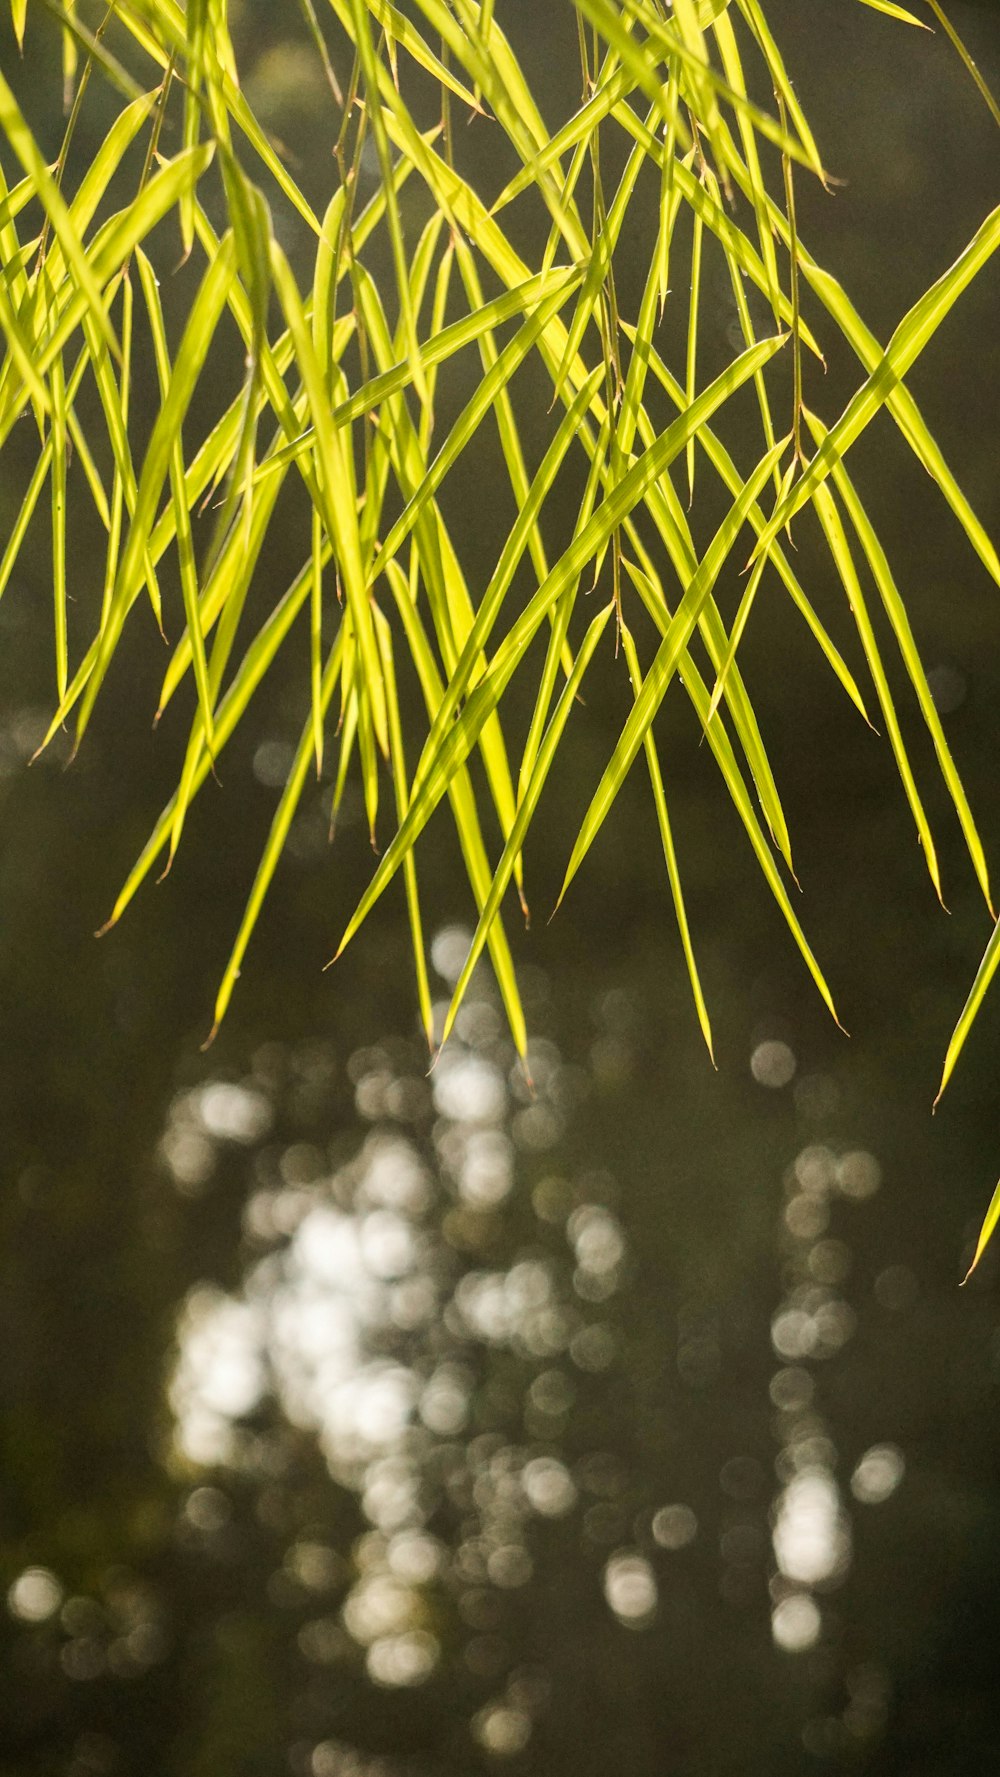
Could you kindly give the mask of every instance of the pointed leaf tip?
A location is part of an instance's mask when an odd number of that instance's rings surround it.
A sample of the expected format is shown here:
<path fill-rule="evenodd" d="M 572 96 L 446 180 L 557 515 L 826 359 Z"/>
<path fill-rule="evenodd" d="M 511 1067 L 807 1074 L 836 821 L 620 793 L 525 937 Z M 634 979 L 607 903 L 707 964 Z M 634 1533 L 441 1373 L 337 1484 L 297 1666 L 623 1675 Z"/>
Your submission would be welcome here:
<path fill-rule="evenodd" d="M 968 1270 L 962 1281 L 963 1288 L 976 1269 L 995 1230 L 1000 1217 L 1000 1182 L 998 1180 L 980 1230 L 974 1255 Z"/>

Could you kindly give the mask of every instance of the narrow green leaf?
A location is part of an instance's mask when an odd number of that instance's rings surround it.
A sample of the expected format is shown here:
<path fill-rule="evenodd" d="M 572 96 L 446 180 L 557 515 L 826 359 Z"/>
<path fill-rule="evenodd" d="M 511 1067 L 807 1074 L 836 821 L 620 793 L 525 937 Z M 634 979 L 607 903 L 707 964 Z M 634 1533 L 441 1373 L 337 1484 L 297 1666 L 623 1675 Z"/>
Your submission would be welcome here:
<path fill-rule="evenodd" d="M 842 1029 L 828 985 L 798 920 L 753 806 L 740 769 L 721 721 L 708 722 L 709 693 L 694 664 L 685 667 L 684 684 L 701 722 L 709 745 L 715 756 L 724 783 L 743 824 L 766 882 L 791 935 L 823 1000 L 838 1026 Z M 662 635 L 666 633 L 669 618 L 662 588 L 655 583 L 655 571 L 648 562 L 640 569 L 626 560 L 624 564 Z"/>
<path fill-rule="evenodd" d="M 713 190 L 694 173 L 688 157 L 674 158 L 672 176 L 686 201 L 719 240 L 730 263 L 735 262 L 770 300 L 776 296 L 781 322 L 790 327 L 793 320 L 791 303 L 780 287 L 773 287 L 764 262 L 748 238 L 713 194 Z M 645 146 L 647 154 L 663 166 L 664 150 L 645 124 L 626 103 L 617 106 L 614 116 L 634 138 Z M 800 321 L 800 338 L 821 364 L 825 362 L 820 347 L 806 324 Z M 749 177 L 743 168 L 746 193 L 752 198 L 752 187 Z M 772 210 L 768 199 L 768 218 L 773 222 Z M 727 159 L 737 158 L 734 149 Z"/>
<path fill-rule="evenodd" d="M 895 4 L 895 0 L 862 0 L 862 3 L 889 16 L 919 28 L 930 29 L 926 24 L 900 5 Z"/>
<path fill-rule="evenodd" d="M 731 364 L 650 446 L 609 494 L 563 555 L 513 625 L 495 655 L 487 676 L 479 683 L 437 747 L 426 746 L 418 764 L 408 816 L 387 849 L 341 940 L 339 955 L 364 920 L 447 789 L 454 773 L 462 766 L 541 623 L 567 587 L 605 546 L 614 532 L 686 445 L 689 436 L 781 347 L 782 339 L 766 340 Z M 467 639 L 459 663 L 437 709 L 438 721 L 443 709 L 454 708 L 475 663 L 491 629 L 496 613 L 480 611 Z"/>
<path fill-rule="evenodd" d="M 530 276 L 471 314 L 451 324 L 436 336 L 422 344 L 422 358 L 425 372 L 447 361 L 466 345 L 473 343 L 508 320 L 531 310 L 552 293 L 564 289 L 567 296 L 580 280 L 581 273 L 575 268 L 558 268 Z M 332 417 L 335 425 L 343 426 L 374 411 L 393 395 L 411 385 L 411 368 L 405 360 L 368 380 L 350 397 L 335 408 Z M 315 434 L 310 428 L 282 450 L 274 453 L 257 471 L 258 480 L 314 448 Z"/>
<path fill-rule="evenodd" d="M 287 840 L 288 834 L 305 788 L 313 751 L 311 714 L 303 730 L 289 774 L 275 813 L 234 944 L 224 971 L 216 999 L 213 1025 L 205 1046 L 213 1041 L 230 1003 L 245 955 Z M 337 685 L 344 630 L 343 624 L 325 663 L 321 691 L 324 712 Z"/>
<path fill-rule="evenodd" d="M 436 83 L 456 96 L 473 111 L 481 113 L 482 107 L 472 92 L 462 85 L 443 61 L 432 51 L 411 20 L 388 0 L 368 0 L 368 5 L 374 19 L 391 34 L 394 43 L 405 50 L 426 73 L 430 74 Z"/>
<path fill-rule="evenodd" d="M 560 660 L 565 658 L 569 625 L 581 583 L 578 576 L 567 585 L 550 617 L 551 634 L 519 771 L 519 798 L 523 795 L 534 768 L 534 763 L 545 729 L 557 681 Z M 539 496 L 538 485 L 544 470 L 556 472 L 561 464 L 560 434 L 564 434 L 567 443 L 574 437 L 599 380 L 603 378 L 603 366 L 598 366 L 567 411 L 561 427 L 529 493 L 529 501 L 537 503 Z M 594 451 L 575 525 L 577 532 L 588 523 L 596 502 L 606 461 L 609 426 L 606 425 Z"/>
<path fill-rule="evenodd" d="M 89 487 L 98 515 L 105 529 L 110 528 L 110 511 L 104 486 L 88 443 L 74 409 L 69 405 L 67 413 L 67 428 L 73 459 L 78 462 Z"/>
<path fill-rule="evenodd" d="M 49 392 L 38 367 L 36 343 L 24 332 L 19 317 L 15 312 L 4 280 L 0 277 L 0 326 L 6 338 L 12 361 L 21 377 L 24 389 L 28 393 L 40 413 L 45 414 L 51 410 Z M 22 389 L 15 389 L 4 403 L 8 431 L 24 405 Z"/>
<path fill-rule="evenodd" d="M 51 433 L 53 446 L 51 492 L 52 552 L 57 688 L 60 699 L 65 695 L 68 677 L 67 598 L 66 577 L 66 491 L 67 413 L 64 368 L 61 357 L 54 362 L 50 379 L 52 398 Z"/>
<path fill-rule="evenodd" d="M 780 508 L 774 513 L 767 529 L 756 546 L 755 556 L 763 551 L 805 503 L 864 430 L 915 361 L 959 297 L 1000 244 L 1000 206 L 987 217 L 954 265 L 916 302 L 897 327 L 881 359 L 833 427 Z"/>
<path fill-rule="evenodd" d="M 387 694 L 391 760 L 398 821 L 402 822 L 406 815 L 409 798 L 402 719 L 400 711 L 390 626 L 383 613 L 376 611 L 376 630 L 382 655 Z M 434 1050 L 434 1012 L 426 959 L 426 950 L 414 854 L 410 852 L 404 862 L 404 881 L 416 975 L 419 1012 L 429 1050 Z"/>
<path fill-rule="evenodd" d="M 949 1042 L 938 1092 L 934 1102 L 936 1108 L 949 1081 L 1000 962 L 1000 922 L 996 922 L 992 933 L 964 1007 Z"/>
<path fill-rule="evenodd" d="M 283 596 L 252 642 L 217 711 L 215 733 L 216 757 L 228 742 L 307 600 L 311 579 L 311 558 Z M 162 811 L 148 841 L 122 889 L 102 933 L 117 923 L 169 844 L 175 825 L 180 792 L 175 792 Z M 195 769 L 188 799 L 193 799 L 211 773 L 212 759 L 203 749 Z"/>
<path fill-rule="evenodd" d="M 315 766 L 317 778 L 321 777 L 323 761 L 322 655 L 323 583 L 323 538 L 320 517 L 314 508 L 312 516 L 312 575 L 310 601 L 310 679 L 312 706 L 313 744 Z"/>
<path fill-rule="evenodd" d="M 50 431 L 36 462 L 25 495 L 13 521 L 0 564 L 0 597 L 4 593 L 19 558 L 25 536 L 50 470 L 52 461 L 52 436 Z"/>
<path fill-rule="evenodd" d="M 828 485 L 824 482 L 814 492 L 813 503 L 844 589 L 855 621 L 876 690 L 896 764 L 913 816 L 935 892 L 942 901 L 939 869 L 932 834 L 915 781 L 864 596 L 836 503 Z"/>
<path fill-rule="evenodd" d="M 447 1041 L 473 972 L 478 962 L 512 876 L 569 716 L 577 699 L 582 679 L 615 607 L 611 602 L 593 619 L 579 648 L 574 664 L 542 741 L 527 784 L 518 805 L 517 814 L 492 881 L 469 952 L 456 985 L 443 1028 L 441 1045 Z"/>
<path fill-rule="evenodd" d="M 690 293 L 686 361 L 686 396 L 689 406 L 696 396 L 697 353 L 701 274 L 703 223 L 701 216 L 696 213 L 693 220 Z M 693 504 L 695 487 L 695 441 L 693 437 L 688 443 L 686 455 L 689 495 L 689 506 Z"/>
<path fill-rule="evenodd" d="M 650 727 L 644 738 L 644 749 L 670 888 L 682 946 L 700 1028 L 714 1067 L 715 1063 L 711 1026 L 694 951 L 656 744 Z M 620 633 L 635 697 L 639 697 L 642 686 L 642 674 L 634 639 L 627 625 L 623 625 Z"/>
<path fill-rule="evenodd" d="M 68 36 L 73 44 L 83 50 L 89 63 L 99 66 L 110 83 L 129 100 L 140 96 L 141 89 L 119 60 L 109 52 L 99 34 L 87 28 L 76 13 L 75 0 L 68 0 L 62 5 L 59 0 L 43 0 L 50 15 L 62 24 L 64 32 L 64 46 Z M 64 96 L 68 89 L 64 76 Z M 11 0 L 16 7 L 20 0 Z M 72 77 L 67 68 L 70 82 Z"/>
<path fill-rule="evenodd" d="M 452 427 L 447 439 L 433 460 L 420 486 L 390 530 L 379 553 L 377 565 L 380 569 L 394 557 L 428 503 L 436 494 L 442 482 L 516 371 L 536 345 L 547 324 L 572 291 L 574 281 L 563 284 L 537 307 L 481 378 L 473 395 Z"/>
<path fill-rule="evenodd" d="M 34 137 L 22 114 L 12 90 L 0 70 L 0 125 L 14 153 L 32 182 L 37 196 L 73 273 L 76 285 L 113 353 L 117 353 L 117 342 L 107 314 L 99 282 L 71 220 L 68 208 L 42 157 Z"/>
<path fill-rule="evenodd" d="M 315 426 L 320 479 L 318 485 L 323 521 L 333 543 L 364 664 L 366 688 L 378 743 L 384 755 L 389 749 L 380 665 L 364 579 L 352 479 L 337 424 L 330 411 L 323 375 L 319 366 L 295 278 L 281 248 L 272 240 L 271 253 L 273 279 L 294 342 L 296 357 Z"/>
<path fill-rule="evenodd" d="M 139 242 L 173 209 L 182 190 L 198 179 L 212 159 L 213 147 L 209 144 L 172 159 L 149 181 L 128 207 L 101 225 L 87 251 L 97 285 L 109 286 L 127 262 Z M 66 299 L 45 342 L 38 347 L 34 368 L 39 375 L 46 374 L 57 353 L 63 349 L 75 330 L 87 318 L 97 327 L 86 290 L 77 285 L 75 278 L 65 284 Z M 20 410 L 19 396 L 11 414 L 0 423 L 0 444 Z"/>
<path fill-rule="evenodd" d="M 490 889 L 491 876 L 471 781 L 464 766 L 457 767 L 447 787 L 456 830 L 477 908 L 481 913 Z M 428 715 L 440 707 L 443 690 L 409 586 L 397 562 L 391 564 L 388 577 L 406 633 L 409 650 L 419 677 Z M 489 928 L 488 948 L 515 1049 L 523 1059 L 527 1046 L 527 1030 L 513 963 L 502 919 L 498 913 Z"/>
<path fill-rule="evenodd" d="M 192 641 L 195 682 L 208 745 L 211 751 L 213 740 L 212 698 L 199 611 L 198 577 L 190 514 L 186 501 L 184 448 L 179 423 L 171 436 L 169 448 L 169 472 L 171 495 L 177 538 L 179 576 L 188 635 Z M 147 255 L 138 249 L 137 260 L 150 329 L 162 405 L 170 398 L 172 372 L 157 279 Z"/>
<path fill-rule="evenodd" d="M 722 663 L 718 668 L 709 710 L 709 721 L 714 718 L 726 689 L 730 673 L 752 609 L 768 558 L 762 556 L 753 566 L 730 631 L 729 643 Z M 791 478 L 792 471 L 787 471 L 782 485 Z"/>
<path fill-rule="evenodd" d="M 739 111 L 737 118 L 750 184 L 762 261 L 766 271 L 769 301 L 777 324 L 781 324 L 780 285 L 773 234 L 767 213 L 767 195 L 753 126 L 744 112 Z M 727 78 L 733 89 L 745 94 L 746 87 L 739 45 L 730 19 L 724 11 L 715 22 L 714 30 Z M 730 270 L 736 283 L 736 269 L 730 260 Z"/>
<path fill-rule="evenodd" d="M 687 73 L 706 86 L 716 99 L 746 113 L 760 134 L 823 178 L 822 164 L 800 107 L 789 108 L 800 134 L 797 138 L 745 97 L 737 92 L 686 44 L 676 30 L 670 28 L 641 0 L 623 0 L 628 13 L 640 22 L 664 58 L 678 57 Z M 612 44 L 632 71 L 638 87 L 666 114 L 660 74 L 645 45 L 640 45 L 626 33 L 620 15 L 609 0 L 574 0 L 574 4 L 595 24 L 607 42 Z M 709 126 L 715 148 L 718 140 L 718 106 L 698 106 L 699 120 Z"/>
<path fill-rule="evenodd" d="M 938 0 L 926 0 L 932 11 L 948 37 L 978 89 L 995 121 L 1000 125 L 1000 107 L 962 40 Z M 874 4 L 876 0 L 867 0 L 867 4 Z"/>
<path fill-rule="evenodd" d="M 853 677 L 805 594 L 781 547 L 776 542 L 771 545 L 770 556 L 793 602 L 802 615 L 828 663 L 863 718 L 871 726 L 864 701 Z M 699 428 L 698 441 L 731 494 L 735 497 L 744 481 L 721 442 L 709 426 Z M 684 391 L 651 345 L 643 340 L 625 322 L 624 331 L 636 340 L 637 346 L 676 407 L 682 411 L 686 405 Z M 760 506 L 751 507 L 748 518 L 759 537 L 763 532 L 767 521 Z"/>
<path fill-rule="evenodd" d="M 776 90 L 780 94 L 804 148 L 806 162 L 824 183 L 826 178 L 815 141 L 786 69 L 782 56 L 758 0 L 736 0 L 756 39 L 767 66 L 769 76 Z M 790 152 L 785 143 L 777 142 L 784 153 Z M 755 119 L 756 126 L 760 128 L 759 121 Z"/>
<path fill-rule="evenodd" d="M 144 577 L 150 534 L 159 498 L 169 471 L 172 454 L 226 300 L 235 271 L 235 249 L 231 234 L 222 241 L 218 255 L 210 264 L 190 310 L 188 321 L 175 359 L 169 389 L 158 412 L 143 465 L 132 518 L 96 660 L 83 697 L 77 723 L 77 745 L 81 739 L 131 605 Z"/>
<path fill-rule="evenodd" d="M 1000 1182 L 998 1182 L 992 1197 L 981 1227 L 973 1259 L 965 1276 L 962 1281 L 963 1285 L 967 1283 L 978 1265 L 1000 1219 Z"/>
<path fill-rule="evenodd" d="M 391 150 L 380 99 L 376 50 L 371 34 L 368 10 L 365 0 L 348 0 L 351 19 L 351 37 L 359 57 L 366 91 L 366 108 L 381 170 L 383 187 L 386 195 L 386 215 L 408 361 L 415 388 L 420 400 L 426 403 L 427 393 L 421 353 L 411 295 L 403 227 L 394 181 Z"/>
<path fill-rule="evenodd" d="M 894 633 L 923 717 L 932 741 L 941 771 L 955 807 L 973 866 L 989 910 L 993 913 L 988 868 L 982 843 L 961 778 L 954 764 L 903 601 L 896 584 L 884 550 L 846 469 L 841 463 L 833 469 L 833 480 L 867 560 Z M 818 439 L 823 429 L 807 408 L 804 415 Z"/>
<path fill-rule="evenodd" d="M 495 216 L 515 198 L 534 185 L 545 171 L 552 167 L 558 167 L 564 154 L 571 152 L 580 142 L 588 142 L 599 125 L 632 89 L 634 84 L 630 70 L 619 68 L 598 84 L 591 98 L 557 131 L 548 139 L 540 150 L 511 180 L 491 207 L 490 214 Z"/>
<path fill-rule="evenodd" d="M 619 792 L 691 638 L 703 606 L 745 522 L 749 507 L 754 503 L 789 441 L 785 439 L 768 452 L 744 487 L 718 531 L 680 603 L 642 685 L 616 747 L 593 796 L 574 843 L 557 904 L 561 902 Z"/>

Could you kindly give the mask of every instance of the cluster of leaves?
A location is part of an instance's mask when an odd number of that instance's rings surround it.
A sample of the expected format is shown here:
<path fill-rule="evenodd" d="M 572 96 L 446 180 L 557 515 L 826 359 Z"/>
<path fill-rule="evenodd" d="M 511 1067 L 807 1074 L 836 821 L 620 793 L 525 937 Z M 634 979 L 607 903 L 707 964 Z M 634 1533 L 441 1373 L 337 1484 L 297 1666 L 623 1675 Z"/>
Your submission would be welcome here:
<path fill-rule="evenodd" d="M 182 605 L 158 710 L 190 684 L 194 713 L 177 785 L 113 909 L 113 924 L 151 872 L 174 859 L 190 808 L 293 630 L 308 634 L 311 665 L 299 743 L 217 997 L 221 1021 L 303 793 L 336 730 L 335 810 L 355 766 L 373 832 L 387 763 L 397 828 L 340 942 L 343 949 L 398 871 L 405 881 L 421 1018 L 434 1043 L 415 844 L 439 803 L 449 802 L 477 913 L 476 933 L 445 1024 L 446 1037 L 477 960 L 488 951 L 519 1050 L 526 1033 L 502 911 L 511 886 L 522 895 L 523 846 L 585 678 L 597 661 L 624 659 L 633 705 L 577 833 L 564 893 L 641 752 L 698 1017 L 710 1049 L 712 1036 L 684 900 L 654 722 L 673 679 L 680 682 L 783 918 L 831 1012 L 834 1002 L 790 900 L 791 845 L 777 785 L 739 664 L 739 647 L 765 574 L 782 585 L 842 688 L 867 720 L 865 698 L 793 570 L 788 524 L 810 506 L 843 587 L 933 883 L 940 893 L 935 845 L 901 731 L 868 604 L 882 604 L 989 905 L 986 860 L 888 560 L 848 470 L 850 448 L 884 407 L 998 584 L 1000 560 L 906 388 L 910 367 L 1000 242 L 999 208 L 882 346 L 800 237 L 795 180 L 828 176 L 760 0 L 565 0 L 578 25 L 581 104 L 552 130 L 491 0 L 322 0 L 286 0 L 324 70 L 336 123 L 335 178 L 327 211 L 318 215 L 242 92 L 228 0 L 39 0 L 61 29 L 68 114 L 58 158 L 49 164 L 8 80 L 0 73 L 0 134 L 16 176 L 0 188 L 0 445 L 26 409 L 38 436 L 34 472 L 0 562 L 3 590 L 46 490 L 51 513 L 57 701 L 49 736 L 71 723 L 79 745 L 134 607 L 165 625 L 161 581 Z M 517 515 L 483 590 L 471 591 L 438 495 L 451 469 L 486 423 L 495 425 Z M 79 651 L 67 617 L 67 483 L 77 464 L 108 542 L 103 587 Z M 312 542 L 291 582 L 259 623 L 248 596 L 281 493 L 290 481 L 306 492 Z M 803 370 L 825 328 L 846 341 L 861 366 L 856 393 L 830 426 L 805 404 Z M 653 172 L 660 194 L 639 310 L 627 319 L 619 304 L 615 257 L 638 185 Z M 702 259 L 714 250 L 730 276 L 742 349 L 703 384 Z M 462 175 L 453 118 L 460 113 L 498 132 L 518 171 L 494 199 Z M 551 387 L 550 437 L 539 464 L 529 468 L 512 384 L 530 358 Z M 680 218 L 690 279 L 682 363 L 673 371 L 657 348 Z M 245 369 L 231 399 L 193 446 L 189 432 L 215 377 L 215 343 L 227 327 L 238 332 Z M 100 149 L 80 166 L 73 139 L 92 81 L 109 81 L 123 101 Z M 742 389 L 759 415 L 760 459 L 744 473 L 721 440 L 718 419 Z M 434 425 L 440 367 L 472 352 L 480 359 L 473 392 L 442 438 Z M 173 350 L 156 267 L 160 256 L 199 280 Z M 735 618 L 727 624 L 714 597 L 719 575 L 747 530 L 752 560 Z M 314 241 L 311 283 L 304 293 L 272 218 L 291 209 Z M 153 350 L 161 397 L 152 427 L 129 409 L 135 352 Z M 535 673 L 531 721 L 517 747 L 504 720 L 507 688 L 516 673 Z M 535 204 L 545 248 L 528 264 L 506 225 L 509 207 Z M 545 514 L 583 484 L 572 540 L 550 561 Z M 689 514 L 707 479 L 728 510 L 702 553 Z M 889 0 L 860 0 L 909 27 L 938 23 L 980 80 L 936 0 L 923 20 Z M 947 1055 L 947 1079 L 1000 954 L 994 940 Z M 396 666 L 414 673 L 427 714 L 422 734 L 411 733 Z M 407 181 L 422 189 L 425 224 L 415 230 L 400 200 Z M 759 290 L 774 330 L 757 338 L 747 288 Z M 430 89 L 441 117 L 429 130 L 417 118 Z M 361 203 L 362 166 L 378 166 L 376 193 Z M 781 356 L 791 367 L 780 380 L 782 425 L 770 368 Z M 29 27 L 26 0 L 11 0 L 17 38 Z M 531 597 L 510 597 L 518 572 L 532 574 Z"/>

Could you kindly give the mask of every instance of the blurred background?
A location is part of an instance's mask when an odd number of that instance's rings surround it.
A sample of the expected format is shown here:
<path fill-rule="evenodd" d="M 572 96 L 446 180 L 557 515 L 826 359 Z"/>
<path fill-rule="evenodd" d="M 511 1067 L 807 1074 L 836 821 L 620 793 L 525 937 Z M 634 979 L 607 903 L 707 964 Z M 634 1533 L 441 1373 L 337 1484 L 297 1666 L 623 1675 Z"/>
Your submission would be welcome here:
<path fill-rule="evenodd" d="M 176 868 L 100 943 L 92 939 L 172 785 L 182 726 L 150 730 L 162 659 L 139 623 L 71 770 L 58 750 L 26 769 L 53 707 L 48 546 L 43 531 L 0 607 L 0 1119 L 4 1184 L 0 1208 L 0 1771 L 7 1777 L 452 1777 L 481 1770 L 565 1777 L 851 1772 L 918 1777 L 993 1769 L 1000 1602 L 1000 1333 L 993 1257 L 958 1291 L 1000 1164 L 996 1055 L 1000 997 L 989 1001 L 942 1108 L 930 1116 L 945 1045 L 990 927 L 899 677 L 904 722 L 941 841 L 948 915 L 935 902 L 887 745 L 862 725 L 776 591 L 758 603 L 742 659 L 789 813 L 807 927 L 852 1038 L 830 1023 L 782 927 L 686 713 L 665 712 L 667 784 L 720 1061 L 712 1072 L 692 1011 L 645 783 L 635 774 L 554 924 L 546 925 L 574 831 L 627 710 L 627 688 L 611 671 L 575 724 L 528 859 L 534 927 L 517 935 L 537 1095 L 526 1092 L 488 974 L 474 982 L 453 1042 L 431 1076 L 416 1022 L 403 897 L 388 897 L 334 971 L 320 974 L 372 865 L 358 794 L 328 848 L 329 783 L 306 800 L 220 1039 L 202 1054 L 216 986 L 303 716 L 308 661 L 293 653 L 195 809 Z M 838 188 L 799 187 L 801 231 L 882 339 L 1000 196 L 997 130 L 948 44 L 844 0 L 774 0 L 768 10 Z M 855 469 L 890 554 L 995 871 L 1000 860 L 998 594 L 886 420 L 857 447 Z M 1000 268 L 991 265 L 963 298 L 911 378 L 930 424 L 994 539 L 999 535 Z M 238 36 L 245 86 L 318 201 L 333 188 L 329 95 L 293 9 L 244 0 Z M 497 6 L 553 119 L 576 102 L 571 9 L 512 0 Z M 443 825 L 422 848 L 436 990 L 447 1002 L 470 932 L 461 870 Z M 507 526 L 496 445 L 485 440 L 451 478 L 473 581 Z M 864 673 L 842 598 L 804 520 L 797 569 L 855 671 Z M 54 42 L 39 28 L 20 67 L 8 33 L 0 53 L 45 127 Z M 951 0 L 951 14 L 989 81 L 1000 87 L 998 10 Z M 721 267 L 706 304 L 706 353 L 731 351 L 734 312 Z M 829 421 L 858 380 L 858 367 L 836 362 L 811 395 Z M 284 588 L 294 541 L 277 536 L 259 571 L 265 606 Z M 83 597 L 104 571 L 82 515 L 72 560 Z M 115 101 L 96 90 L 80 144 L 98 140 Z M 11 450 L 0 513 L 5 530 L 24 492 Z M 462 151 L 492 179 L 488 125 Z"/>

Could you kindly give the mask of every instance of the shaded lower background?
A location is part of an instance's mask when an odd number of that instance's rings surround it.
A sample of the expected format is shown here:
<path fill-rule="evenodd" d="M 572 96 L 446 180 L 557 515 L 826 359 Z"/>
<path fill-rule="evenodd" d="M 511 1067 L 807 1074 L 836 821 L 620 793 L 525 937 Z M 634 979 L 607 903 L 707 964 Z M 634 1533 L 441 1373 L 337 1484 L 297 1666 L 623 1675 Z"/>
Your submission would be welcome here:
<path fill-rule="evenodd" d="M 171 758 L 147 729 L 159 661 L 140 645 L 123 665 L 78 762 L 25 768 L 52 699 L 38 584 L 12 588 L 0 609 L 0 1003 L 3 1011 L 0 1506 L 4 1587 L 0 1770 L 5 1773 L 437 1777 L 489 1768 L 521 1773 L 962 1773 L 993 1768 L 1000 1600 L 1000 1330 L 992 1259 L 963 1294 L 956 1288 L 1000 1162 L 992 1002 L 937 1118 L 929 1117 L 943 1048 L 989 929 L 942 800 L 936 801 L 950 917 L 935 904 L 886 747 L 841 703 L 776 601 L 746 638 L 746 671 L 790 814 L 808 931 L 835 986 L 850 1042 L 829 1024 L 788 946 L 700 750 L 678 731 L 670 791 L 721 1063 L 713 1074 L 695 1028 L 644 786 L 630 786 L 556 922 L 520 939 L 537 1097 L 524 1091 L 487 976 L 475 983 L 453 1047 L 429 1078 L 415 1031 L 403 909 L 386 904 L 332 974 L 318 973 L 370 865 L 358 809 L 326 849 L 326 789 L 301 818 L 221 1038 L 201 1054 L 215 984 L 273 805 L 303 686 L 295 661 L 263 727 L 227 754 L 224 789 L 206 791 L 172 876 L 99 945 L 90 939 L 169 789 Z M 997 199 L 997 136 L 958 67 L 847 0 L 788 3 L 783 37 L 830 162 L 848 181 L 836 199 L 805 198 L 811 237 L 882 335 Z M 885 427 L 859 466 L 908 597 L 950 737 L 995 862 L 998 598 Z M 989 269 L 943 330 L 914 384 L 947 453 L 996 536 L 997 275 Z M 551 906 L 576 819 L 624 718 L 624 686 L 612 682 L 576 727 L 572 767 L 529 860 L 532 903 Z M 438 991 L 447 999 L 469 918 L 445 832 L 424 862 Z M 1000 74 L 996 11 L 952 7 L 988 75 Z M 285 104 L 281 54 L 261 25 L 257 74 Z M 803 531 L 800 556 L 824 615 L 835 594 Z"/>

